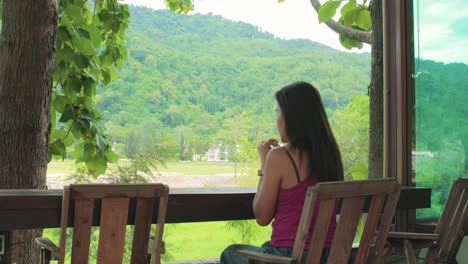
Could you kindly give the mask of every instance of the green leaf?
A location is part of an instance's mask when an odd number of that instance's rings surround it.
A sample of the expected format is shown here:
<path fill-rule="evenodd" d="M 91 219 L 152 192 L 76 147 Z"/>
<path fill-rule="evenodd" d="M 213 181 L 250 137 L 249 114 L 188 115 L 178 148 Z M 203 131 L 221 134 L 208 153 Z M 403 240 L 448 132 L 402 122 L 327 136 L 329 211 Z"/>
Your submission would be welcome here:
<path fill-rule="evenodd" d="M 95 148 L 93 144 L 88 142 L 89 143 L 85 143 L 84 147 L 83 147 L 82 160 L 86 162 L 87 161 L 91 159 L 95 154 Z"/>
<path fill-rule="evenodd" d="M 82 38 L 74 36 L 73 39 L 73 44 L 79 49 L 82 54 L 87 55 L 94 55 L 96 52 L 95 48 L 93 46 L 91 41 L 85 38 Z"/>
<path fill-rule="evenodd" d="M 77 31 L 80 36 L 87 39 L 91 39 L 90 34 L 88 31 L 82 28 L 78 28 Z"/>
<path fill-rule="evenodd" d="M 73 114 L 72 105 L 71 107 L 68 103 L 65 107 L 63 112 L 59 120 L 60 122 L 64 123 L 68 121 L 73 118 Z"/>
<path fill-rule="evenodd" d="M 80 68 L 87 68 L 90 63 L 89 59 L 85 56 L 80 54 L 74 56 L 74 61 L 76 65 Z"/>
<path fill-rule="evenodd" d="M 81 92 L 82 82 L 78 79 L 74 77 L 73 77 L 69 79 L 64 83 L 65 88 L 69 94 L 74 94 L 79 93 Z"/>
<path fill-rule="evenodd" d="M 61 139 L 58 139 L 49 145 L 49 153 L 53 155 L 60 155 L 64 160 L 66 157 L 66 149 L 65 145 L 62 141 Z"/>
<path fill-rule="evenodd" d="M 67 104 L 67 100 L 66 96 L 62 95 L 56 95 L 55 99 L 53 101 L 53 105 L 55 110 L 60 113 L 63 113 Z"/>
<path fill-rule="evenodd" d="M 368 9 L 362 9 L 359 13 L 355 21 L 355 24 L 360 28 L 361 28 L 366 31 L 370 29 L 372 24 L 371 15 Z"/>
<path fill-rule="evenodd" d="M 90 79 L 89 79 L 84 82 L 84 94 L 87 96 L 91 98 L 95 95 L 95 89 L 94 82 Z"/>
<path fill-rule="evenodd" d="M 353 24 L 356 20 L 359 15 L 359 14 L 362 9 L 355 9 L 346 13 L 344 17 L 343 18 L 343 24 L 346 26 L 352 26 Z"/>
<path fill-rule="evenodd" d="M 84 71 L 85 74 L 86 72 L 86 76 L 90 78 L 94 81 L 98 80 L 97 79 L 96 76 L 94 76 L 91 72 L 86 69 L 82 70 Z"/>
<path fill-rule="evenodd" d="M 95 48 L 99 48 L 101 45 L 101 33 L 98 28 L 94 25 L 87 25 L 87 27 L 86 28 L 90 35 L 90 39 L 92 43 Z"/>
<path fill-rule="evenodd" d="M 348 13 L 353 10 L 358 9 L 358 5 L 354 2 L 351 1 L 347 3 L 341 8 L 341 16 L 343 19 L 346 15 Z"/>
<path fill-rule="evenodd" d="M 63 130 L 53 129 L 51 131 L 51 138 L 62 138 L 66 135 L 66 131 Z"/>
<path fill-rule="evenodd" d="M 341 1 L 327 1 L 321 6 L 318 13 L 319 23 L 320 23 L 328 21 L 333 18 L 333 17 L 336 13 L 337 8 L 341 5 Z"/>
<path fill-rule="evenodd" d="M 119 157 L 111 148 L 108 148 L 106 151 L 105 156 L 108 162 L 113 162 L 111 163 L 117 162 L 117 161 Z"/>
<path fill-rule="evenodd" d="M 67 5 L 67 7 L 65 9 L 65 13 L 73 20 L 82 18 L 82 9 L 77 5 Z"/>
<path fill-rule="evenodd" d="M 108 86 L 107 85 L 111 82 L 111 77 L 108 71 L 104 70 L 103 72 L 102 70 L 102 74 L 104 85 Z"/>
<path fill-rule="evenodd" d="M 101 133 L 96 133 L 96 140 L 97 146 L 98 146 L 100 150 L 105 150 L 107 148 L 108 144 L 106 140 L 99 134 Z"/>
<path fill-rule="evenodd" d="M 93 157 L 85 162 L 87 168 L 91 174 L 95 177 L 96 177 L 104 173 L 106 173 L 105 172 L 107 168 L 107 162 L 106 158 L 102 155 L 97 155 Z"/>
<path fill-rule="evenodd" d="M 341 44 L 346 48 L 351 50 L 352 48 L 356 48 L 360 49 L 363 47 L 363 43 L 359 42 L 359 41 L 340 35 L 339 38 Z"/>
<path fill-rule="evenodd" d="M 87 96 L 81 96 L 77 98 L 76 103 L 85 107 L 86 109 L 91 110 L 92 108 L 92 101 L 91 97 Z"/>
<path fill-rule="evenodd" d="M 76 163 L 82 162 L 83 161 L 82 157 L 83 157 L 84 144 L 82 143 L 80 143 L 76 145 L 74 149 L 74 155 L 76 158 Z"/>

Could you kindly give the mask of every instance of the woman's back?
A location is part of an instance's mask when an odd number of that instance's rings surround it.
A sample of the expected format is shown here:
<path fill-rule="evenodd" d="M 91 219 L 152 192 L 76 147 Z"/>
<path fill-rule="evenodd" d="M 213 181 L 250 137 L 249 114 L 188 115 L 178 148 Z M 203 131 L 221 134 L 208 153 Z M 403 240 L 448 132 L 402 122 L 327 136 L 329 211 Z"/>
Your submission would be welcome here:
<path fill-rule="evenodd" d="M 277 205 L 274 220 L 272 224 L 273 229 L 271 239 L 271 245 L 278 247 L 293 247 L 296 234 L 304 202 L 308 187 L 315 185 L 317 182 L 317 175 L 310 174 L 310 170 L 308 162 L 307 153 L 301 153 L 292 149 L 290 150 L 286 147 L 282 147 L 277 150 L 285 153 L 282 162 L 282 179 L 278 195 Z M 325 244 L 328 248 L 331 244 L 336 227 L 336 219 L 334 216 L 330 223 L 328 234 Z M 311 230 L 312 230 L 318 208 L 316 203 L 312 220 Z M 309 248 L 310 235 L 306 242 L 305 248 Z"/>

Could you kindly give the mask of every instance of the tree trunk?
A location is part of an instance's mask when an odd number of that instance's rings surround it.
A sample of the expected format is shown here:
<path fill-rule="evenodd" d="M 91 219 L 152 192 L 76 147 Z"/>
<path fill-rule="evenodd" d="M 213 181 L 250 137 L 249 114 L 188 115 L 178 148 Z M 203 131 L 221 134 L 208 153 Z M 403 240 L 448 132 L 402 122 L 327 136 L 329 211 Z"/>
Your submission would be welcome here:
<path fill-rule="evenodd" d="M 372 0 L 369 5 L 372 21 L 372 32 L 371 36 L 372 44 L 371 56 L 372 60 L 371 65 L 371 82 L 368 88 L 368 92 L 370 100 L 369 127 L 369 145 L 368 168 L 368 175 L 369 179 L 377 179 L 383 177 L 383 32 L 382 9 L 382 0 Z"/>
<path fill-rule="evenodd" d="M 56 0 L 4 0 L 2 27 L 0 47 L 0 189 L 44 189 L 46 185 L 46 175 L 48 156 L 48 142 L 50 130 L 50 108 L 54 65 L 55 61 L 55 37 L 57 25 L 57 5 Z M 7 233 L 6 254 L 1 258 L 1 263 L 11 263 L 22 264 L 39 263 L 39 253 L 33 238 L 41 234 L 42 230 L 19 230 Z"/>

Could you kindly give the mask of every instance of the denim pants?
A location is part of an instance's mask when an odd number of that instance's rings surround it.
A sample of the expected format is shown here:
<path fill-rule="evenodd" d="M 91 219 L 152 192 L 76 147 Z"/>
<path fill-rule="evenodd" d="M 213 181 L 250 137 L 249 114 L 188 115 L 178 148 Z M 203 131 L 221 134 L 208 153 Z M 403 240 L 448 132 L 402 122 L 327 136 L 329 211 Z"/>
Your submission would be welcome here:
<path fill-rule="evenodd" d="M 237 255 L 236 250 L 249 250 L 281 256 L 290 257 L 292 253 L 292 248 L 282 247 L 275 247 L 271 245 L 269 241 L 264 243 L 261 247 L 257 247 L 249 245 L 236 244 L 228 246 L 222 253 L 220 259 L 220 264 L 248 264 L 248 260 L 244 257 Z M 329 251 L 328 249 L 324 249 L 320 262 L 321 264 L 325 264 L 328 257 Z M 305 263 L 306 258 L 307 254 L 307 251 L 304 251 L 301 263 Z"/>

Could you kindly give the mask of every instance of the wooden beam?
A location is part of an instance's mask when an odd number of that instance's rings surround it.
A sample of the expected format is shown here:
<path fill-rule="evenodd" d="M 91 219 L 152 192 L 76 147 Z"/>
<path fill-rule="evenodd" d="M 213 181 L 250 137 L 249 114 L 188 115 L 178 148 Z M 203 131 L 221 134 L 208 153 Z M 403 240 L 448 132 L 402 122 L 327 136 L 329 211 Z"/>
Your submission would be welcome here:
<path fill-rule="evenodd" d="M 223 188 L 219 189 L 209 188 L 202 189 L 171 189 L 166 218 L 166 223 L 180 223 L 237 220 L 254 219 L 252 211 L 252 203 L 256 188 Z M 62 190 L 0 190 L 0 231 L 16 229 L 45 228 L 58 228 L 60 225 Z M 409 188 L 402 188 L 398 209 L 430 208 L 431 188 Z M 100 204 L 95 202 L 93 216 L 93 225 L 98 225 L 100 214 Z M 131 200 L 129 208 L 130 214 L 128 223 L 133 224 L 136 205 L 135 200 Z M 157 208 L 155 208 L 153 222 L 156 222 L 156 216 Z M 69 227 L 72 223 L 74 217 L 69 217 Z M 75 207 L 70 204 L 71 209 Z M 368 208 L 369 202 L 365 206 Z"/>

